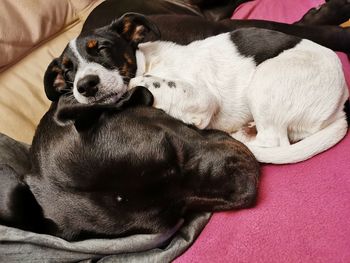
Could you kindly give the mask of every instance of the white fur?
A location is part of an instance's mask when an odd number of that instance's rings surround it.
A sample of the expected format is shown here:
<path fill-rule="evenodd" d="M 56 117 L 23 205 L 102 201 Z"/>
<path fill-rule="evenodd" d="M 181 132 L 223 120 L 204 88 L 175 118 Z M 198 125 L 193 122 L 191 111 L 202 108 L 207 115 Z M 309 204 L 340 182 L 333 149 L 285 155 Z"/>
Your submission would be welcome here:
<path fill-rule="evenodd" d="M 201 129 L 205 128 L 209 125 L 211 118 L 217 110 L 218 106 L 212 99 L 212 95 L 205 89 L 198 93 L 193 86 L 181 80 L 173 80 L 167 79 L 167 80 L 153 76 L 149 78 L 150 77 L 139 76 L 130 80 L 129 86 L 130 88 L 138 86 L 138 85 L 145 86 L 151 91 L 154 97 L 154 107 L 164 110 L 170 115 L 186 123 L 194 125 Z M 176 87 L 171 87 L 173 82 Z M 156 86 L 158 83 L 159 87 Z"/>
<path fill-rule="evenodd" d="M 74 81 L 73 86 L 73 93 L 78 102 L 83 103 L 91 103 L 97 101 L 103 100 L 105 102 L 113 102 L 110 100 L 116 101 L 127 91 L 127 87 L 124 83 L 122 78 L 117 69 L 110 70 L 97 63 L 88 61 L 82 57 L 77 48 L 76 43 L 76 38 L 69 43 L 69 46 L 77 59 L 79 64 Z M 99 90 L 94 97 L 86 97 L 82 95 L 78 92 L 77 85 L 78 81 L 86 76 L 91 74 L 99 76 L 100 82 L 98 86 Z M 108 98 L 103 96 L 107 94 Z"/>
<path fill-rule="evenodd" d="M 160 41 L 141 44 L 137 55 L 138 67 L 137 78 L 130 82 L 130 87 L 146 82 L 155 97 L 155 106 L 164 110 L 171 115 L 188 123 L 194 124 L 200 128 L 216 128 L 230 133 L 249 147 L 259 161 L 270 163 L 290 163 L 304 160 L 331 147 L 343 138 L 347 129 L 343 107 L 345 102 L 349 96 L 340 61 L 334 52 L 308 40 L 303 40 L 294 48 L 284 51 L 279 55 L 256 66 L 252 58 L 242 57 L 231 40 L 230 35 L 226 33 L 182 46 L 173 43 Z M 257 136 L 253 138 L 244 138 L 243 127 L 252 121 L 256 122 Z M 162 81 L 166 82 L 170 80 L 176 82 L 176 89 L 172 90 L 165 85 L 157 89 L 151 86 L 152 81 Z M 153 78 L 145 78 L 143 74 L 150 74 Z"/>

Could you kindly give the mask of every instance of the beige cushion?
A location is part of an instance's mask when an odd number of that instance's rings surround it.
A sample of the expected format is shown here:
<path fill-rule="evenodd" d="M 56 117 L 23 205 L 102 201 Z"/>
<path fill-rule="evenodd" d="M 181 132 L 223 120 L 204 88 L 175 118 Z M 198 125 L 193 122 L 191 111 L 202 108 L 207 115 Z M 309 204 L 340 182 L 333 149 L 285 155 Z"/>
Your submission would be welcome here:
<path fill-rule="evenodd" d="M 1 16 L 0 17 L 0 33 L 2 41 L 0 43 L 0 50 L 2 51 L 2 55 L 0 58 L 0 69 L 15 61 L 41 42 L 56 33 L 65 26 L 73 22 L 77 17 L 75 9 L 71 4 L 69 0 L 49 1 L 15 0 L 2 0 L 0 3 Z"/>
<path fill-rule="evenodd" d="M 30 143 L 32 139 L 35 129 L 39 121 L 48 108 L 50 104 L 44 93 L 43 80 L 43 76 L 47 66 L 53 58 L 59 56 L 70 39 L 76 37 L 79 33 L 85 19 L 95 6 L 96 6 L 104 0 L 93 1 L 88 4 L 85 0 L 80 3 L 82 8 L 84 1 L 86 6 L 76 14 L 73 22 L 59 31 L 47 42 L 41 46 L 34 49 L 20 61 L 0 73 L 0 132 L 4 133 L 15 139 L 25 142 Z M 33 41 L 41 38 L 33 32 L 33 36 L 28 37 L 29 41 Z M 50 19 L 47 15 L 45 19 L 41 21 L 50 24 Z M 42 0 L 41 2 L 66 2 L 62 0 L 56 1 Z M 19 0 L 19 2 L 37 2 L 32 0 Z M 67 10 L 69 16 L 75 12 Z M 57 14 L 63 14 L 61 9 Z M 12 0 L 5 0 L 5 2 L 12 2 Z M 66 6 L 70 5 L 73 10 L 74 8 L 68 3 Z M 53 20 L 58 21 L 56 16 Z M 64 24 L 68 20 L 64 19 Z M 45 25 L 42 30 L 45 31 Z"/>
<path fill-rule="evenodd" d="M 346 27 L 350 27 L 350 20 L 346 22 L 341 25 L 341 26 Z"/>

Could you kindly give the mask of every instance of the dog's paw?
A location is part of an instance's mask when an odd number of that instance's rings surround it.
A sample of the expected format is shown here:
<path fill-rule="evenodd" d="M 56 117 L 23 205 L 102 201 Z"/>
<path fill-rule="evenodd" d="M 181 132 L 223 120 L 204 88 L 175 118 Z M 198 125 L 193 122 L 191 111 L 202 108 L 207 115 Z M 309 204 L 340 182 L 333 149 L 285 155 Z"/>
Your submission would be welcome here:
<path fill-rule="evenodd" d="M 199 115 L 189 114 L 186 112 L 184 112 L 182 117 L 180 119 L 184 122 L 188 124 L 192 125 L 200 129 L 204 129 L 208 127 L 210 120 L 211 119 L 206 118 L 204 115 L 200 114 Z"/>
<path fill-rule="evenodd" d="M 138 77 L 132 78 L 129 83 L 128 88 L 129 90 L 138 86 L 142 86 L 145 87 L 144 76 L 140 76 Z"/>
<path fill-rule="evenodd" d="M 297 24 L 314 25 L 339 25 L 349 20 L 350 16 L 350 0 L 330 0 L 325 3 L 315 8 L 310 9 Z"/>
<path fill-rule="evenodd" d="M 193 117 L 190 121 L 190 123 L 200 129 L 204 129 L 206 127 L 203 127 L 203 120 L 201 118 L 197 117 Z"/>

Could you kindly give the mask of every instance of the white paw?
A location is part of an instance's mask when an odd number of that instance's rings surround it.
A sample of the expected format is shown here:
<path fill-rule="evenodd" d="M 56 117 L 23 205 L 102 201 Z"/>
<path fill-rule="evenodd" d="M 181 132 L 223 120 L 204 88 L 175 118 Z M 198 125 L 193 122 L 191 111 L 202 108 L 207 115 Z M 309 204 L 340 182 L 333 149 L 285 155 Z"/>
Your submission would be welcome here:
<path fill-rule="evenodd" d="M 189 121 L 184 120 L 184 122 L 188 123 L 189 124 L 193 125 L 200 129 L 204 129 L 207 128 L 209 122 L 205 120 L 206 119 L 199 116 L 196 116 L 194 117 L 189 118 Z"/>
<path fill-rule="evenodd" d="M 199 128 L 200 128 L 200 127 L 202 123 L 202 122 L 201 118 L 197 117 L 193 117 L 195 118 L 192 118 L 191 123 L 195 126 Z"/>
<path fill-rule="evenodd" d="M 144 78 L 143 76 L 139 76 L 139 77 L 132 78 L 129 83 L 129 84 L 128 88 L 130 89 L 134 88 L 138 86 L 144 86 Z"/>

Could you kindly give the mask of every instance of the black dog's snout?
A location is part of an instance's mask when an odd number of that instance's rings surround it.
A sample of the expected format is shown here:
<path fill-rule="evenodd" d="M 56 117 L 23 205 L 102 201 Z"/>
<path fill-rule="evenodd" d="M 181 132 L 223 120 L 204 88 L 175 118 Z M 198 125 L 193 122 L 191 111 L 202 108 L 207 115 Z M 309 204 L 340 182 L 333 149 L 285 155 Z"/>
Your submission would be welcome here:
<path fill-rule="evenodd" d="M 78 92 L 84 96 L 89 97 L 94 97 L 98 90 L 98 85 L 100 82 L 100 80 L 98 76 L 96 75 L 87 75 L 81 79 L 77 82 L 77 88 Z"/>

